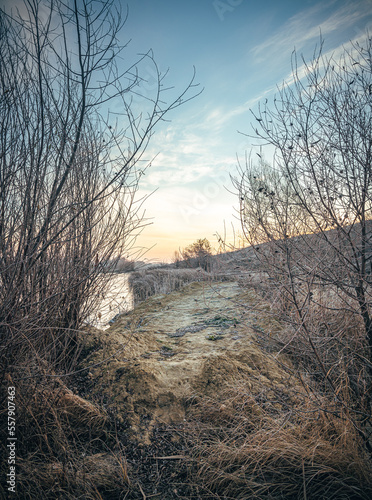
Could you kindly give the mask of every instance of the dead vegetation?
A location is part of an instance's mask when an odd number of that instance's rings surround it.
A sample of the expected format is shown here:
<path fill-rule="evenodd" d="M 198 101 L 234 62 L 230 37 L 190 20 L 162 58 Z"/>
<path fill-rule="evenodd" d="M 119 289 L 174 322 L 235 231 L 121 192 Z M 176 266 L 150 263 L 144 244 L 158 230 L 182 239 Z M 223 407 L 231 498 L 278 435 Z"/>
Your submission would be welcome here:
<path fill-rule="evenodd" d="M 240 280 L 246 295 L 241 297 L 253 313 L 245 322 L 255 333 L 255 337 L 261 348 L 263 363 L 251 356 L 246 365 L 254 368 L 254 372 L 244 371 L 225 373 L 211 363 L 209 368 L 211 385 L 219 379 L 228 380 L 227 384 L 211 392 L 200 386 L 189 408 L 186 429 L 189 439 L 194 484 L 201 488 L 200 498 L 237 499 L 253 498 L 326 499 L 368 499 L 372 493 L 372 469 L 366 438 L 372 430 L 369 426 L 368 373 L 365 361 L 368 355 L 363 336 L 363 325 L 351 307 L 344 306 L 352 300 L 330 290 L 320 289 L 314 293 L 314 300 L 307 314 L 307 323 L 311 329 L 310 340 L 298 327 L 295 308 L 289 307 L 275 287 L 260 274 Z M 274 377 L 274 365 L 288 375 L 286 384 Z M 361 413 L 366 416 L 366 423 L 361 418 Z"/>
<path fill-rule="evenodd" d="M 132 472 L 149 496 L 162 490 L 164 498 L 237 499 L 251 498 L 368 499 L 372 492 L 372 468 L 362 438 L 354 424 L 351 383 L 351 375 L 345 380 L 345 371 L 334 342 L 334 331 L 344 332 L 340 338 L 345 339 L 357 327 L 351 315 L 340 316 L 331 311 L 328 316 L 316 307 L 312 312 L 314 325 L 320 328 L 317 347 L 328 371 L 330 379 L 339 392 L 340 400 L 334 398 L 334 393 L 323 381 L 316 358 L 304 338 L 294 335 L 293 325 L 283 319 L 285 313 L 272 306 L 272 296 L 255 278 L 253 286 L 247 281 L 237 294 L 226 293 L 216 284 L 195 283 L 169 295 L 152 297 L 104 333 L 107 337 L 91 360 L 101 360 L 106 345 L 105 357 L 126 344 L 124 361 L 114 360 L 105 369 L 94 372 L 92 384 L 97 393 L 107 392 L 121 419 L 126 415 L 137 415 L 137 420 L 130 417 L 131 429 L 124 432 L 133 442 L 147 434 L 141 461 L 153 473 L 152 481 L 145 480 L 140 469 Z M 219 342 L 208 341 L 205 330 L 183 327 L 184 335 L 180 338 L 167 334 L 180 325 L 180 321 L 191 322 L 196 313 L 199 322 L 218 329 L 215 310 L 204 307 L 213 303 L 217 311 L 229 307 L 218 318 L 236 318 Z M 160 457 L 157 447 L 164 432 L 169 434 L 164 449 L 172 449 L 161 463 L 177 486 L 171 490 L 165 488 L 162 474 L 156 475 L 151 464 L 151 454 Z M 184 351 L 193 345 L 195 356 L 187 357 Z M 355 376 L 360 375 L 356 364 L 348 371 Z M 183 360 L 192 368 L 190 372 L 181 370 Z M 323 333 L 324 323 L 331 329 L 329 338 Z M 207 295 L 214 288 L 216 295 Z"/>
<path fill-rule="evenodd" d="M 167 294 L 180 289 L 184 286 L 192 282 L 221 280 L 221 275 L 217 275 L 207 272 L 200 268 L 196 269 L 172 269 L 167 268 L 163 269 L 154 269 L 132 272 L 129 278 L 129 282 L 134 298 L 134 303 L 137 304 L 156 294 Z"/>
<path fill-rule="evenodd" d="M 319 76 L 324 64 L 319 54 L 309 88 L 304 89 L 300 78 L 295 81 L 299 100 L 293 102 L 293 89 L 285 87 L 280 97 L 286 113 L 270 113 L 279 119 L 278 129 L 269 124 L 266 106 L 257 118 L 263 129 L 261 135 L 280 150 L 284 169 L 271 170 L 262 162 L 260 170 L 246 173 L 239 184 L 242 220 L 251 249 L 207 260 L 211 274 L 199 269 L 160 269 L 132 274 L 131 284 L 139 305 L 104 332 L 82 327 L 104 290 L 109 274 L 107 264 L 126 248 L 130 234 L 141 226 L 133 199 L 143 168 L 137 168 L 156 125 L 168 112 L 187 100 L 193 79 L 180 96 L 166 103 L 166 88 L 150 51 L 137 64 L 150 63 L 159 77 L 147 109 L 137 116 L 125 99 L 142 80 L 140 68 L 121 72 L 114 62 L 121 49 L 115 42 L 123 21 L 111 2 L 100 2 L 102 17 L 93 15 L 91 0 L 70 5 L 55 1 L 45 18 L 39 16 L 39 0 L 24 3 L 29 20 L 1 15 L 0 60 L 9 71 L 1 72 L 2 100 L 0 132 L 5 147 L 1 158 L 3 206 L 0 218 L 0 263 L 1 457 L 7 457 L 7 387 L 15 387 L 16 415 L 16 499 L 115 500 L 159 497 L 163 499 L 366 499 L 372 497 L 371 386 L 372 363 L 371 261 L 369 220 L 371 216 L 370 113 L 359 113 L 362 120 L 356 127 L 355 113 L 370 107 L 370 64 L 372 45 L 354 47 L 359 59 L 337 76 L 329 62 L 324 71 L 345 91 L 356 78 L 360 91 L 329 94 L 335 86 L 322 86 Z M 123 130 L 102 119 L 100 105 L 123 99 Z M 330 113 L 341 118 L 345 134 L 340 135 L 337 120 L 330 129 Z M 311 116 L 313 97 L 319 97 L 319 116 Z M 89 83 L 108 79 L 97 95 Z M 70 50 L 67 38 L 76 33 L 77 50 Z M 365 62 L 366 72 L 356 74 L 354 64 Z M 2 479 L 9 473 L 6 459 L 0 465 Z M 61 32 L 54 31 L 54 16 L 58 16 Z M 7 497 L 6 485 L 0 483 L 0 495 Z M 117 147 L 130 141 L 131 149 Z M 139 117 L 147 116 L 144 130 Z M 302 151 L 314 151 L 308 159 Z M 231 279 L 238 274 L 240 286 Z M 50 64 L 50 53 L 57 67 Z"/>
<path fill-rule="evenodd" d="M 191 455 L 196 464 L 197 477 L 196 481 L 217 498 L 242 499 L 250 498 L 323 499 L 369 499 L 372 492 L 371 465 L 361 448 L 358 435 L 347 419 L 336 418 L 329 407 L 327 413 L 319 411 L 317 404 L 312 404 L 304 398 L 285 399 L 277 390 L 270 391 L 262 384 L 259 394 L 247 389 L 247 379 L 236 380 L 216 398 L 201 397 L 191 411 L 188 427 L 192 444 Z M 206 494 L 204 498 L 213 498 Z"/>
<path fill-rule="evenodd" d="M 101 404 L 91 402 L 81 397 L 67 387 L 59 377 L 46 373 L 42 376 L 35 376 L 29 368 L 23 366 L 17 374 L 19 378 L 16 384 L 16 430 L 17 434 L 16 449 L 16 493 L 13 498 L 26 499 L 78 499 L 119 498 L 129 487 L 129 480 L 125 455 L 116 437 L 112 418 Z M 0 491 L 2 498 L 8 498 L 6 485 L 2 484 Z M 6 438 L 2 442 L 2 454 L 7 457 Z M 6 477 L 7 463 L 2 461 L 1 474 Z M 2 389 L 2 400 L 6 400 L 6 395 Z M 2 411 L 2 421 L 6 413 Z"/>
<path fill-rule="evenodd" d="M 343 328 L 343 342 L 356 325 L 346 313 L 342 318 L 330 311 L 328 318 L 314 310 L 314 324 L 321 328 L 323 343 L 317 347 L 328 353 L 327 368 L 332 381 L 343 394 L 342 404 L 328 387 L 320 382 L 316 360 L 300 336 L 291 337 L 291 324 L 283 320 L 284 314 L 273 307 L 268 290 L 264 290 L 265 299 L 259 292 L 259 283 L 254 279 L 254 286 L 246 282 L 243 287 L 230 282 L 193 283 L 167 295 L 155 296 L 142 303 L 105 331 L 90 328 L 81 332 L 83 347 L 79 367 L 88 369 L 67 380 L 45 376 L 34 379 L 31 367 L 21 370 L 24 382 L 19 382 L 18 421 L 22 452 L 18 460 L 18 498 L 115 499 L 141 499 L 155 495 L 165 499 L 314 499 L 368 499 L 372 493 L 372 475 L 371 464 L 358 429 L 353 425 L 352 384 L 341 377 L 344 371 L 334 344 L 323 334 L 323 322 L 338 331 Z M 209 341 L 208 336 L 222 327 L 223 334 L 218 341 Z M 182 337 L 171 336 L 181 327 L 184 331 Z M 189 328 L 193 323 L 203 325 L 202 330 Z M 344 406 L 347 392 L 351 404 Z M 352 373 L 358 374 L 356 364 Z"/>
<path fill-rule="evenodd" d="M 0 496 L 7 499 L 8 447 L 8 387 L 13 391 L 16 445 L 16 498 L 65 499 L 121 498 L 129 490 L 125 455 L 116 437 L 115 418 L 107 412 L 102 400 L 82 397 L 74 386 L 80 357 L 85 353 L 79 340 L 85 323 L 95 310 L 111 279 L 120 256 L 128 254 L 140 229 L 144 224 L 140 207 L 143 201 L 135 202 L 138 183 L 148 164 L 142 159 L 156 126 L 168 113 L 192 97 L 193 78 L 180 93 L 169 91 L 150 50 L 134 59 L 125 52 L 127 44 L 119 41 L 128 15 L 119 3 L 111 0 L 52 1 L 47 6 L 40 0 L 26 0 L 13 10 L 7 1 L 0 7 L 0 135 L 1 139 L 0 174 L 1 207 L 0 214 L 0 469 L 1 473 Z M 146 92 L 140 115 L 132 97 L 138 100 L 150 69 L 156 75 L 150 93 Z M 120 107 L 114 115 L 104 112 L 111 101 Z"/>

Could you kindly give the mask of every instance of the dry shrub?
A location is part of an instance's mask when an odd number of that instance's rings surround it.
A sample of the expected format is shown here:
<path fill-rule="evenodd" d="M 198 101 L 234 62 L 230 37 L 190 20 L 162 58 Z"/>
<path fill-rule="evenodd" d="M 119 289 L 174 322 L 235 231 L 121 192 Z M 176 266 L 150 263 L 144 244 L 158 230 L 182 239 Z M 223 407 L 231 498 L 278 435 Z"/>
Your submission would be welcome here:
<path fill-rule="evenodd" d="M 254 295 L 250 307 L 256 310 L 261 318 L 254 328 L 262 348 L 269 351 L 273 348 L 290 356 L 297 367 L 311 377 L 311 384 L 315 391 L 325 391 L 342 399 L 347 406 L 353 407 L 357 403 L 358 411 L 364 411 L 366 417 L 370 418 L 369 399 L 370 374 L 369 351 L 365 339 L 365 330 L 362 318 L 357 312 L 356 298 L 347 296 L 334 286 L 314 286 L 306 292 L 311 295 L 311 299 L 301 308 L 302 320 L 299 316 L 299 310 L 294 306 L 293 297 L 288 297 L 280 284 L 273 281 L 262 275 L 260 280 L 245 277 L 240 280 L 240 284 Z M 280 328 L 266 328 L 269 319 L 282 325 Z M 303 297 L 305 292 L 297 285 L 298 297 Z"/>
<path fill-rule="evenodd" d="M 365 340 L 365 332 L 361 317 L 354 313 L 352 307 L 345 307 L 345 301 L 340 297 L 336 298 L 330 293 L 327 301 L 323 298 L 320 303 L 315 301 L 309 306 L 306 318 L 306 330 L 295 324 L 289 324 L 274 336 L 279 343 L 282 351 L 290 355 L 300 370 L 310 376 L 309 384 L 315 392 L 323 391 L 336 398 L 350 411 L 350 415 L 357 420 L 361 420 L 360 427 L 364 427 L 363 418 L 367 422 L 371 415 L 370 402 L 370 372 L 368 360 L 369 355 Z"/>
<path fill-rule="evenodd" d="M 188 428 L 195 470 L 194 482 L 215 498 L 234 499 L 260 498 L 281 499 L 369 499 L 372 494 L 372 468 L 363 451 L 356 432 L 348 420 L 335 417 L 331 411 L 332 403 L 328 403 L 329 413 L 319 411 L 319 407 L 309 401 L 300 406 L 279 394 L 274 398 L 265 398 L 264 387 L 260 394 L 252 394 L 247 388 L 247 381 L 241 379 L 228 388 L 218 399 L 200 398 L 190 411 L 191 418 Z"/>
<path fill-rule="evenodd" d="M 77 498 L 92 499 L 108 498 L 112 499 L 121 498 L 122 492 L 128 490 L 129 484 L 125 456 L 117 442 L 116 435 L 107 412 L 103 408 L 84 399 L 73 392 L 49 369 L 46 375 L 36 375 L 34 370 L 24 366 L 18 368 L 8 382 L 16 388 L 15 401 L 16 408 L 17 490 L 17 498 L 28 499 L 49 499 L 62 498 L 72 500 Z M 3 456 L 7 456 L 6 439 L 2 439 L 1 446 Z M 6 464 L 2 464 L 1 471 L 4 478 L 7 471 Z M 1 433 L 6 435 L 6 428 L 1 425 Z M 0 422 L 6 422 L 4 411 Z M 2 397 L 6 399 L 6 392 L 2 390 Z M 0 488 L 0 496 L 6 492 Z"/>
<path fill-rule="evenodd" d="M 129 280 L 129 284 L 133 293 L 135 305 L 156 294 L 167 294 L 179 289 L 192 282 L 199 281 L 210 281 L 214 279 L 213 275 L 201 269 L 152 269 L 148 270 L 144 270 L 131 273 Z"/>

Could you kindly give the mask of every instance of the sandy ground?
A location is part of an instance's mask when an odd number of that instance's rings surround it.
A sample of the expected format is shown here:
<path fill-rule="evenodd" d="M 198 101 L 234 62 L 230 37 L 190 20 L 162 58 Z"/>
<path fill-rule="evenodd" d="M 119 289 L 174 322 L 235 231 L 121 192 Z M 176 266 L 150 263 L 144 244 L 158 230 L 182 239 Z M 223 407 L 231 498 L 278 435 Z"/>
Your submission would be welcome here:
<path fill-rule="evenodd" d="M 241 289 L 236 282 L 193 283 L 176 292 L 163 296 L 154 296 L 122 316 L 106 331 L 91 329 L 84 338 L 89 353 L 84 365 L 90 367 L 89 375 L 92 380 L 95 393 L 103 394 L 116 406 L 120 419 L 128 421 L 135 437 L 148 443 L 152 427 L 158 423 L 178 423 L 183 421 L 188 400 L 195 395 L 215 396 L 223 386 L 243 374 L 247 377 L 247 388 L 257 385 L 258 380 L 267 385 L 274 384 L 284 389 L 288 381 L 288 376 L 280 367 L 273 357 L 262 351 L 256 341 L 253 327 L 258 325 L 270 335 L 270 329 L 279 328 L 278 324 L 265 318 L 265 309 L 258 311 L 253 307 L 255 300 L 251 292 Z"/>

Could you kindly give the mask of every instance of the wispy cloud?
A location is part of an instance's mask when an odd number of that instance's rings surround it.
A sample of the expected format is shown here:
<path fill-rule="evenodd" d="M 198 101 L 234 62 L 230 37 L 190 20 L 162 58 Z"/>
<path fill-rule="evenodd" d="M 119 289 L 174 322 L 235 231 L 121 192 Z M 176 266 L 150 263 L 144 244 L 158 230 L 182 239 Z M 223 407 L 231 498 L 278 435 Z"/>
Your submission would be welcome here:
<path fill-rule="evenodd" d="M 350 28 L 354 26 L 361 21 L 371 16 L 371 0 L 350 1 L 337 8 L 338 0 L 334 0 L 326 3 L 319 3 L 307 9 L 305 9 L 288 20 L 277 32 L 262 43 L 257 45 L 250 50 L 255 58 L 259 60 L 268 54 L 272 57 L 274 53 L 283 53 L 287 57 L 288 52 L 296 48 L 297 51 L 301 50 L 309 41 L 319 38 L 320 34 L 325 38 L 332 33 Z M 334 9 L 329 13 L 330 7 Z"/>
<path fill-rule="evenodd" d="M 357 61 L 360 57 L 360 53 L 357 48 L 357 44 L 363 46 L 363 42 L 365 41 L 366 33 L 357 35 L 347 43 L 344 43 L 335 48 L 322 53 L 318 65 L 319 70 L 323 69 L 332 61 L 339 62 L 342 57 L 345 56 L 345 50 L 352 60 L 354 59 Z M 296 69 L 296 75 L 291 70 L 283 80 L 283 86 L 286 87 L 292 85 L 297 78 L 300 80 L 305 79 L 308 73 L 308 69 L 306 64 L 301 64 Z"/>
<path fill-rule="evenodd" d="M 146 176 L 141 179 L 142 185 L 149 189 L 161 186 L 193 185 L 193 186 L 208 182 L 234 162 L 234 156 L 227 157 L 223 149 L 226 130 L 216 130 L 211 126 L 212 116 L 220 116 L 221 110 L 211 108 L 201 115 L 196 123 L 193 119 L 189 124 L 183 117 L 176 120 L 164 130 L 160 130 L 155 134 L 151 143 L 151 147 L 146 154 L 147 158 L 155 157 L 151 168 L 146 171 Z"/>

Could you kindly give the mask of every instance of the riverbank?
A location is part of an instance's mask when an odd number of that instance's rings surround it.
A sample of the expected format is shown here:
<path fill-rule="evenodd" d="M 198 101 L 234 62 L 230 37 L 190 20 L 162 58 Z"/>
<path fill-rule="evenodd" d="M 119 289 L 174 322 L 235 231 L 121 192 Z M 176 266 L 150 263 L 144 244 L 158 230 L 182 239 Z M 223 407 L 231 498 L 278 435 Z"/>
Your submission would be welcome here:
<path fill-rule="evenodd" d="M 27 498 L 27 491 L 37 492 L 39 498 L 86 498 L 111 500 L 157 498 L 167 500 L 272 498 L 337 500 L 342 490 L 342 498 L 368 500 L 372 494 L 372 469 L 355 430 L 349 422 L 338 417 L 336 404 L 323 391 L 312 392 L 310 383 L 293 360 L 282 352 L 287 325 L 275 314 L 275 307 L 242 281 L 201 281 L 191 283 L 169 294 L 152 296 L 121 316 L 106 331 L 87 326 L 79 335 L 80 357 L 77 370 L 68 377 L 39 378 L 37 388 L 29 387 L 31 397 L 24 406 L 22 421 L 38 422 L 39 432 L 28 441 L 29 453 L 17 462 L 17 481 L 20 498 Z"/>
<path fill-rule="evenodd" d="M 320 411 L 320 402 L 326 402 L 326 395 L 319 393 L 309 398 L 309 383 L 289 358 L 280 353 L 283 346 L 278 340 L 286 326 L 274 315 L 270 304 L 252 290 L 235 281 L 225 282 L 195 282 L 169 294 L 153 296 L 122 316 L 104 333 L 94 330 L 87 332 L 84 342 L 88 353 L 81 365 L 89 369 L 85 390 L 92 398 L 101 399 L 116 419 L 119 437 L 130 452 L 131 473 L 146 496 L 159 495 L 163 498 L 227 498 L 246 499 L 253 491 L 256 498 L 302 498 L 306 487 L 307 498 L 327 498 L 336 498 L 340 488 L 347 492 L 345 498 L 367 498 L 372 491 L 372 470 L 358 443 L 358 436 L 352 426 L 332 415 L 332 400 L 327 401 L 328 413 Z M 133 490 L 127 498 L 142 498 Z"/>

